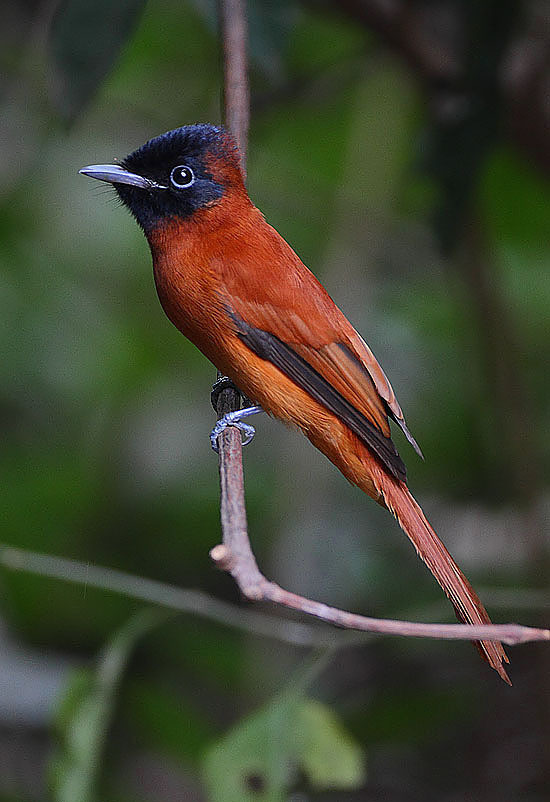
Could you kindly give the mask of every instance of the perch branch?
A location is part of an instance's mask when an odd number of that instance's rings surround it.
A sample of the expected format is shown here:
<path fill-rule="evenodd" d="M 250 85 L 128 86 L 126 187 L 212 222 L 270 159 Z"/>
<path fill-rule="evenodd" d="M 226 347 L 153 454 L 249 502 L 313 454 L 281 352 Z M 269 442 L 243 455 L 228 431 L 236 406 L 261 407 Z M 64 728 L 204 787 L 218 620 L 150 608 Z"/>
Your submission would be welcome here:
<path fill-rule="evenodd" d="M 231 574 L 245 598 L 256 601 L 268 601 L 312 616 L 339 627 L 368 632 L 402 636 L 468 640 L 498 640 L 511 645 L 534 640 L 550 640 L 550 630 L 532 628 L 513 624 L 477 626 L 458 624 L 431 624 L 366 617 L 331 607 L 285 590 L 265 577 L 259 569 L 248 538 L 243 477 L 241 435 L 237 429 L 228 426 L 218 438 L 221 500 L 222 543 L 211 549 L 210 556 L 216 565 Z M 244 173 L 248 126 L 249 100 L 246 55 L 246 21 L 244 0 L 221 0 L 221 16 L 225 61 L 225 122 L 239 143 L 242 155 Z M 225 389 L 218 395 L 217 410 L 219 416 L 239 406 L 240 398 L 233 390 Z"/>
<path fill-rule="evenodd" d="M 220 18 L 224 56 L 224 87 L 225 123 L 237 141 L 241 155 L 241 169 L 246 177 L 246 161 L 249 115 L 249 97 L 247 67 L 247 32 L 245 8 L 245 0 L 220 0 Z M 224 540 L 237 556 L 245 549 L 252 554 L 247 536 L 247 526 L 244 493 L 241 435 L 238 429 L 228 426 L 218 438 L 221 499 L 221 523 Z M 227 413 L 239 409 L 241 405 L 241 395 L 235 388 L 226 387 L 217 395 L 216 408 L 218 419 Z M 218 381 L 223 377 L 218 371 Z"/>
<path fill-rule="evenodd" d="M 338 632 L 331 628 L 294 621 L 243 608 L 220 600 L 202 591 L 181 588 L 162 582 L 133 575 L 110 568 L 5 545 L 0 543 L 0 565 L 7 571 L 31 573 L 38 576 L 52 578 L 88 588 L 103 590 L 157 605 L 177 612 L 193 614 L 226 626 L 300 647 L 323 647 L 338 648 L 364 644 L 366 635 L 362 633 L 352 632 Z M 529 594 L 525 601 L 531 606 L 543 606 L 547 599 L 540 594 Z M 512 602 L 508 590 L 500 600 L 507 606 Z M 488 589 L 487 593 L 496 592 L 499 601 L 498 591 Z"/>
<path fill-rule="evenodd" d="M 237 141 L 241 155 L 243 172 L 246 176 L 246 160 L 247 150 L 250 106 L 247 67 L 247 43 L 246 0 L 221 0 L 221 21 L 224 55 L 224 89 L 225 123 Z"/>
<path fill-rule="evenodd" d="M 247 549 L 236 554 L 224 543 L 216 546 L 210 552 L 211 558 L 221 568 L 231 573 L 243 594 L 247 599 L 273 602 L 282 606 L 302 612 L 339 627 L 374 633 L 410 637 L 420 637 L 450 640 L 499 640 L 511 646 L 531 641 L 550 640 L 550 630 L 534 628 L 515 624 L 487 625 L 479 626 L 460 624 L 434 624 L 367 617 L 338 609 L 285 590 L 262 575 L 247 542 Z"/>

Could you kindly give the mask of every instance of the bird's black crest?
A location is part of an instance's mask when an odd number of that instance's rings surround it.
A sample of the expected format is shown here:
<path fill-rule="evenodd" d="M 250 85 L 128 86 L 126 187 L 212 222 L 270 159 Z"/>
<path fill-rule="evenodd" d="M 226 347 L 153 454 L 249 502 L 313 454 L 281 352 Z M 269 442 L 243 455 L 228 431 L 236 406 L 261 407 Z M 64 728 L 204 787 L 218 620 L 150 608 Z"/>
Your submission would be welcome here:
<path fill-rule="evenodd" d="M 142 169 L 149 169 L 158 175 L 158 168 L 179 165 L 184 157 L 202 161 L 207 153 L 234 159 L 236 152 L 236 145 L 224 128 L 208 124 L 196 124 L 178 128 L 167 132 L 148 141 L 123 160 L 122 166 L 131 171 L 143 175 Z M 155 180 L 155 174 L 145 176 Z"/>
<path fill-rule="evenodd" d="M 221 127 L 205 124 L 196 124 L 175 129 L 151 139 L 124 159 L 121 164 L 127 170 L 149 179 L 166 188 L 147 191 L 123 184 L 117 184 L 116 189 L 122 201 L 129 209 L 146 233 L 168 218 L 186 218 L 202 207 L 215 203 L 222 197 L 225 188 L 222 181 L 212 175 L 206 164 L 206 156 L 222 159 L 238 168 L 239 158 L 237 147 L 231 136 Z M 191 188 L 178 190 L 171 185 L 170 175 L 173 168 L 182 165 L 191 168 L 195 176 L 195 182 Z"/>

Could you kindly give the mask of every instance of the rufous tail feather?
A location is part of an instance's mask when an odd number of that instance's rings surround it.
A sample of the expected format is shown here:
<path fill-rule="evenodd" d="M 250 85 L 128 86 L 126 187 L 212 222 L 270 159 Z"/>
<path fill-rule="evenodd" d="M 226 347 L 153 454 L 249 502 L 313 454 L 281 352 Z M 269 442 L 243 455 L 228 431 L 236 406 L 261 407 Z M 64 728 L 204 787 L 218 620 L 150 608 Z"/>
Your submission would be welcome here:
<path fill-rule="evenodd" d="M 385 503 L 413 544 L 418 554 L 428 567 L 453 605 L 459 621 L 468 624 L 483 625 L 492 623 L 480 599 L 427 520 L 422 510 L 413 497 L 404 483 L 384 475 L 380 487 Z M 502 664 L 509 662 L 502 645 L 499 641 L 480 641 L 475 643 L 481 655 L 505 682 L 512 684 Z"/>

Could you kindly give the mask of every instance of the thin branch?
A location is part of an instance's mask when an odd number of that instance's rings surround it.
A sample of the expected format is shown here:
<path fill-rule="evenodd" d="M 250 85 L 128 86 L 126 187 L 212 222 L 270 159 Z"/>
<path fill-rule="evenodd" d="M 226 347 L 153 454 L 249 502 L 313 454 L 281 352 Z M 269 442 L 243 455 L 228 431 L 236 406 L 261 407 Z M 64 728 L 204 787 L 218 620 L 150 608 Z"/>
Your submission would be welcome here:
<path fill-rule="evenodd" d="M 299 647 L 324 647 L 339 648 L 363 644 L 368 636 L 363 632 L 340 632 L 318 625 L 312 625 L 281 618 L 250 610 L 219 600 L 205 592 L 180 588 L 166 583 L 136 576 L 110 568 L 8 546 L 0 546 L 0 566 L 11 571 L 24 572 L 68 582 L 88 588 L 94 588 L 116 593 L 176 611 L 196 615 L 223 625 Z M 509 643 L 549 639 L 549 631 L 511 625 L 501 625 L 499 638 Z M 223 546 L 217 546 L 217 562 L 223 559 Z M 467 637 L 471 636 L 471 627 L 461 627 L 467 631 Z M 375 619 L 363 619 L 381 624 L 386 622 Z M 411 626 L 428 627 L 435 626 L 421 624 Z M 301 604 L 294 609 L 304 610 Z M 323 605 L 318 605 L 327 610 L 333 610 Z M 264 587 L 255 590 L 264 593 Z M 291 593 L 287 595 L 300 600 Z M 285 592 L 278 588 L 278 594 Z M 454 631 L 458 625 L 451 625 Z M 311 605 L 317 603 L 306 600 Z M 494 629 L 498 627 L 476 629 Z"/>
<path fill-rule="evenodd" d="M 0 566 L 10 571 L 24 572 L 68 582 L 88 588 L 103 590 L 163 607 L 178 612 L 192 614 L 245 632 L 301 647 L 342 646 L 357 642 L 349 638 L 341 638 L 352 633 L 337 633 L 319 626 L 293 621 L 246 609 L 218 599 L 202 591 L 185 589 L 162 582 L 132 575 L 118 570 L 14 547 L 0 545 Z"/>
<path fill-rule="evenodd" d="M 241 155 L 241 169 L 245 178 L 250 104 L 247 68 L 247 47 L 246 0 L 220 0 L 220 18 L 224 56 L 224 108 L 225 123 L 237 141 Z M 222 531 L 231 541 L 233 548 L 239 549 L 238 543 L 248 542 L 246 535 L 247 527 L 244 497 L 244 482 L 242 468 L 242 453 L 241 436 L 237 429 L 229 427 L 218 437 L 221 496 L 221 513 Z M 219 419 L 229 412 L 240 409 L 242 396 L 235 388 L 226 387 L 217 395 L 216 410 Z M 230 538 L 232 527 L 242 535 L 239 539 Z M 218 371 L 218 381 L 223 375 Z"/>
<path fill-rule="evenodd" d="M 339 627 L 374 633 L 410 637 L 420 637 L 451 640 L 498 640 L 511 645 L 533 641 L 550 640 L 550 630 L 527 627 L 515 624 L 488 625 L 442 624 L 432 624 L 366 617 L 341 610 L 290 592 L 269 581 L 261 574 L 251 551 L 248 556 L 241 554 L 237 556 L 223 543 L 211 549 L 211 557 L 219 567 L 231 573 L 245 597 L 252 600 L 270 601 L 291 609 L 297 610 Z"/>
<path fill-rule="evenodd" d="M 312 616 L 339 627 L 368 632 L 411 637 L 470 640 L 499 640 L 511 645 L 536 640 L 550 640 L 550 630 L 530 628 L 514 624 L 477 626 L 458 624 L 431 624 L 370 618 L 337 609 L 287 591 L 266 579 L 258 567 L 248 538 L 244 492 L 241 437 L 238 429 L 227 427 L 218 439 L 221 498 L 222 543 L 213 548 L 209 554 L 218 567 L 230 573 L 245 597 L 255 601 L 268 601 Z M 244 0 L 221 0 L 222 31 L 225 59 L 225 77 L 226 123 L 241 147 L 244 169 L 247 139 L 249 106 L 246 55 L 246 20 Z M 219 394 L 217 408 L 219 415 L 236 408 L 234 394 L 225 389 Z"/>
<path fill-rule="evenodd" d="M 235 578 L 239 587 L 243 584 L 250 588 L 256 583 L 261 584 L 263 578 L 256 565 L 248 537 L 244 492 L 241 435 L 237 428 L 227 427 L 218 438 L 219 458 L 221 522 L 224 548 L 228 549 L 236 563 Z M 249 113 L 249 97 L 247 67 L 247 32 L 245 0 L 221 0 L 221 26 L 224 50 L 225 120 L 227 126 L 237 141 L 241 153 L 243 174 L 246 175 L 246 160 Z M 230 411 L 240 408 L 240 394 L 226 387 L 218 396 L 217 411 L 219 418 Z M 241 565 L 246 567 L 246 573 L 242 576 Z M 255 572 L 250 574 L 250 566 L 255 567 Z"/>
<path fill-rule="evenodd" d="M 225 123 L 235 138 L 239 147 L 242 159 L 242 170 L 246 176 L 246 163 L 250 106 L 247 67 L 247 41 L 246 0 L 221 0 L 221 20 L 224 54 L 224 87 Z"/>

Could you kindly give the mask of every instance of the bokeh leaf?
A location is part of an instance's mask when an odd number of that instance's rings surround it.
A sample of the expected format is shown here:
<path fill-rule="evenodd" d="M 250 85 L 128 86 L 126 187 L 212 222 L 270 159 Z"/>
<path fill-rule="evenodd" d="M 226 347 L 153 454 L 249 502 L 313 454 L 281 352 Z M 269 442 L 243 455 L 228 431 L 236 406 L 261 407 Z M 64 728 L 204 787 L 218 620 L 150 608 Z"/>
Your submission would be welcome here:
<path fill-rule="evenodd" d="M 286 799 L 298 769 L 302 769 L 313 787 L 318 790 L 358 788 L 365 780 L 363 756 L 360 748 L 345 730 L 334 712 L 319 702 L 292 694 L 280 695 L 265 707 L 242 720 L 220 741 L 209 750 L 204 761 L 205 778 L 211 802 L 281 802 Z"/>
<path fill-rule="evenodd" d="M 209 802 L 283 802 L 286 790 L 291 780 L 291 771 L 294 754 L 292 733 L 299 707 L 299 700 L 278 696 L 275 701 L 259 711 L 239 721 L 234 728 L 208 751 L 204 763 L 205 780 L 209 793 Z"/>
<path fill-rule="evenodd" d="M 301 741 L 299 748 L 302 766 L 312 786 L 317 789 L 354 789 L 363 784 L 365 777 L 364 756 L 360 747 L 345 730 L 335 713 L 328 707 L 315 700 L 305 700 L 298 711 L 297 736 Z"/>
<path fill-rule="evenodd" d="M 146 609 L 132 617 L 122 628 L 117 631 L 100 656 L 96 670 L 80 670 L 74 674 L 59 711 L 57 725 L 61 743 L 59 751 L 52 763 L 51 777 L 52 793 L 55 802 L 90 802 L 94 797 L 94 791 L 100 767 L 100 759 L 118 688 L 130 655 L 138 640 L 153 628 L 166 620 L 166 613 Z"/>
<path fill-rule="evenodd" d="M 146 0 L 119 0 L 115 3 L 105 0 L 64 0 L 52 24 L 50 49 L 54 67 L 53 103 L 62 117 L 68 122 L 72 121 L 89 101 L 114 64 L 121 50 L 134 30 Z"/>

